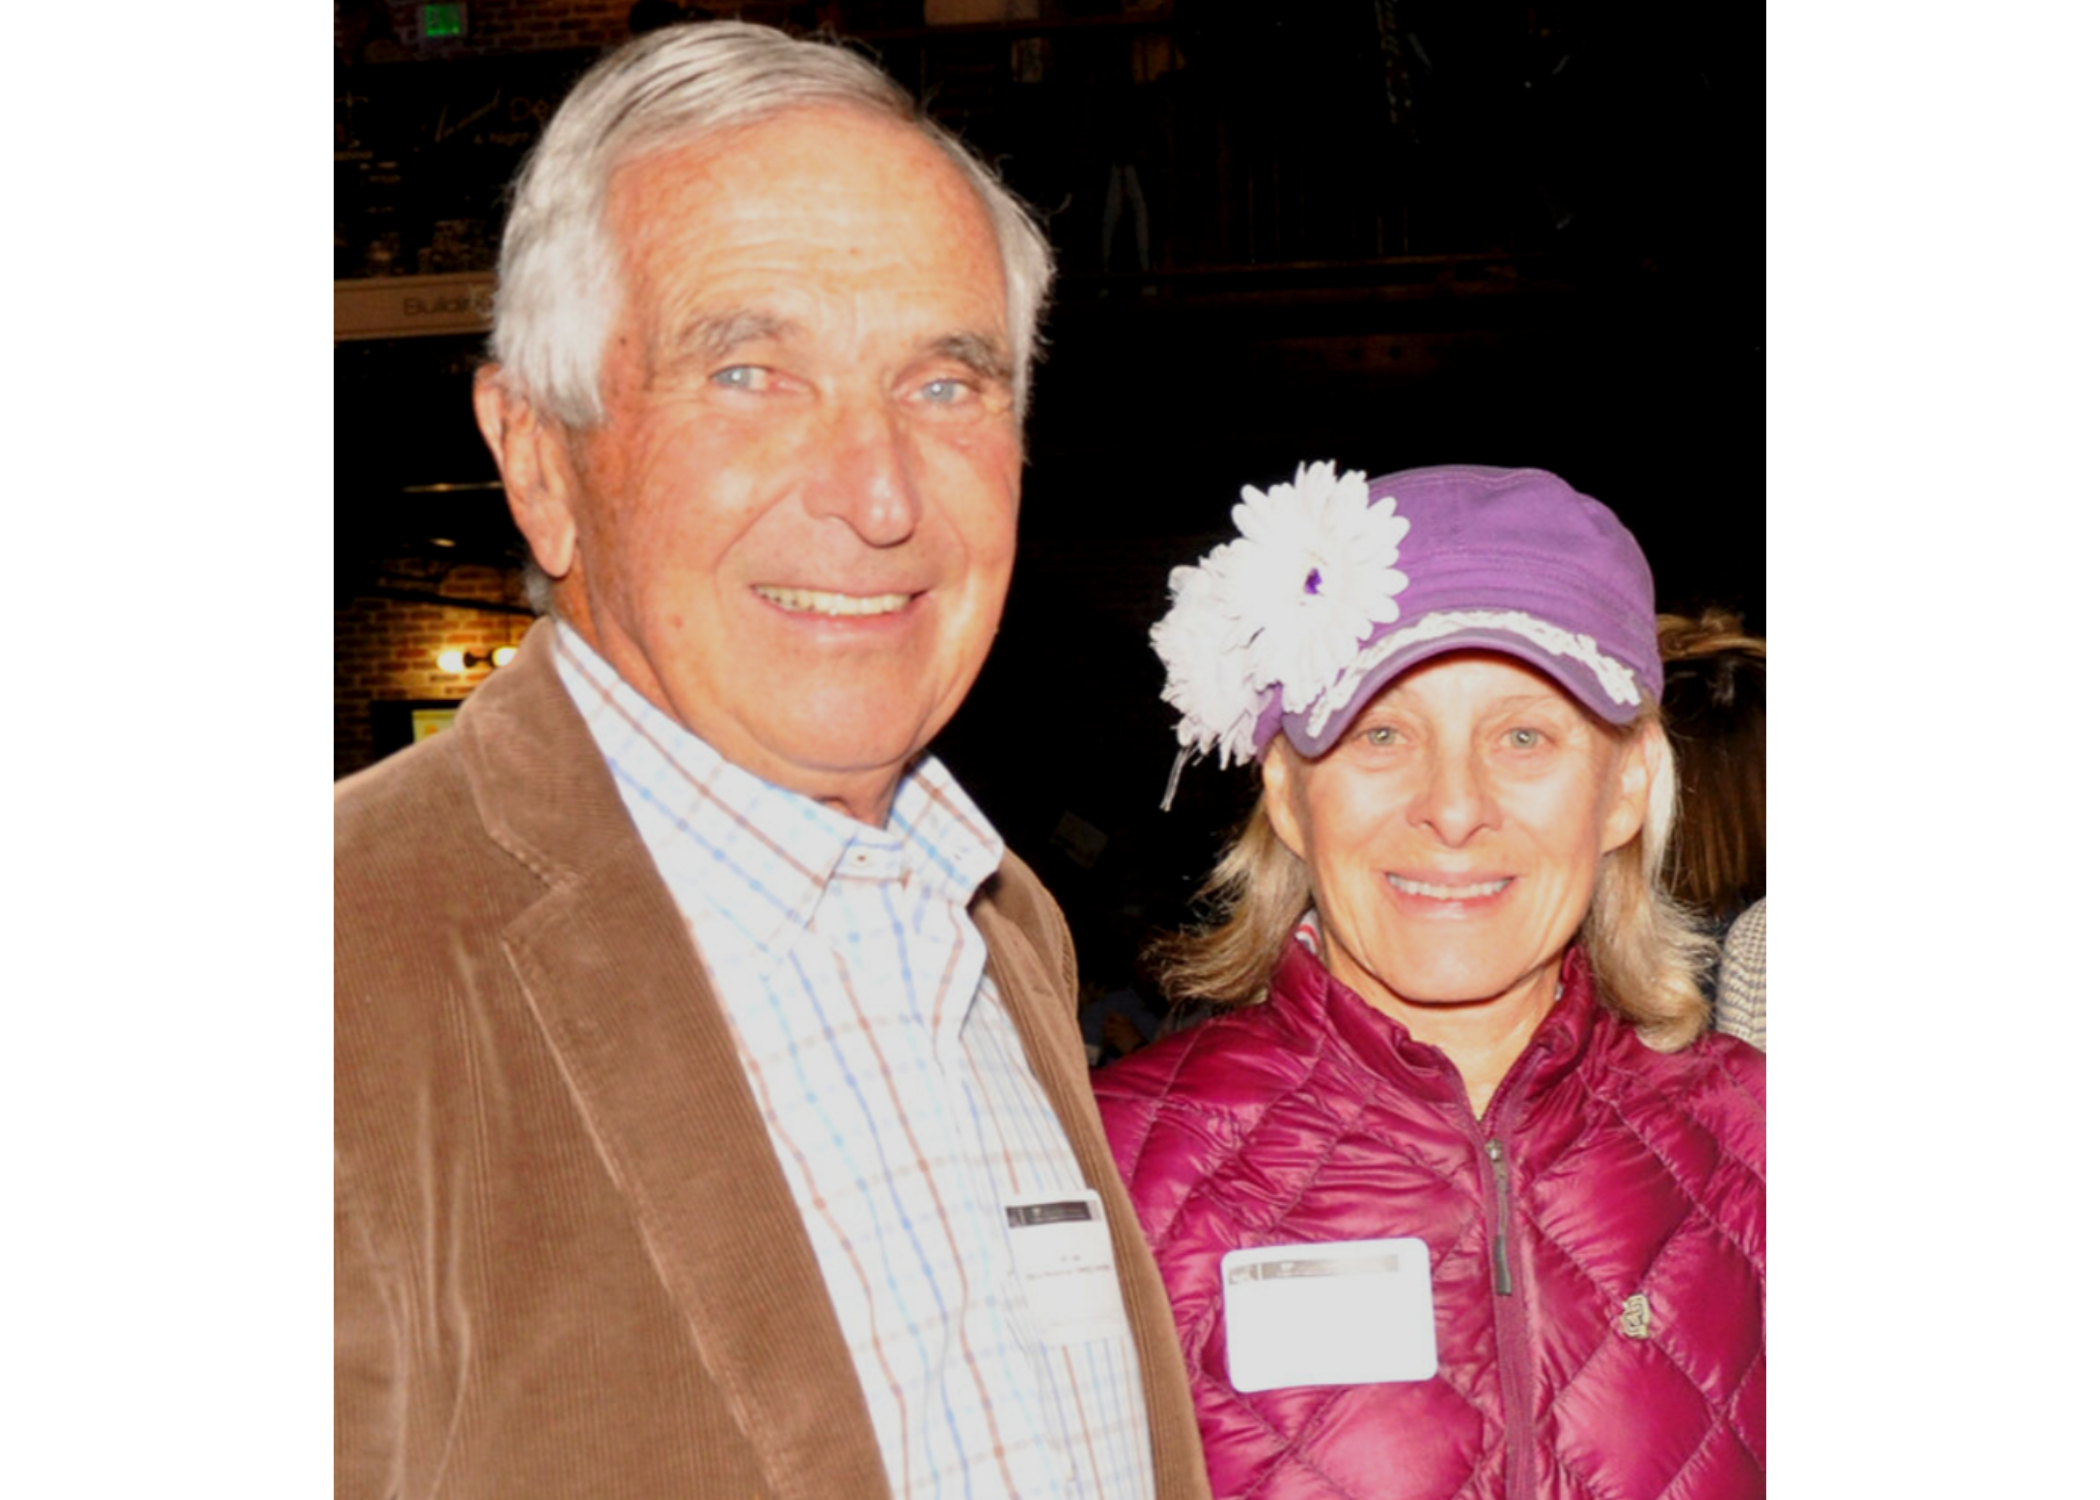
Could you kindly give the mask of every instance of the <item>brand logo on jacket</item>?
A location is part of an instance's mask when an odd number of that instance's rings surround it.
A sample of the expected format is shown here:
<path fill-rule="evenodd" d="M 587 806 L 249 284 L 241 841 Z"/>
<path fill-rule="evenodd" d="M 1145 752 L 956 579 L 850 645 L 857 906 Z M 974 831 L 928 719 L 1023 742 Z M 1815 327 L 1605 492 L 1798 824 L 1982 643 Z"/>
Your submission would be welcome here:
<path fill-rule="evenodd" d="M 1650 1306 L 1645 1294 L 1637 1293 L 1625 1299 L 1618 1321 L 1618 1331 L 1628 1338 L 1645 1339 L 1651 1337 Z"/>

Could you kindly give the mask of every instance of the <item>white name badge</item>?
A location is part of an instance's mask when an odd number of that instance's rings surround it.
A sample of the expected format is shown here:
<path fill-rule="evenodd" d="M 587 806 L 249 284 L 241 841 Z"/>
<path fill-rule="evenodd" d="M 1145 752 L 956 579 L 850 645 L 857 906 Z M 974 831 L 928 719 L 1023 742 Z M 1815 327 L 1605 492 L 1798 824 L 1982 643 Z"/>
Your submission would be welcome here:
<path fill-rule="evenodd" d="M 1226 1253 L 1221 1265 L 1229 1379 L 1241 1393 L 1304 1386 L 1330 1386 L 1430 1379 L 1438 1370 L 1429 1256 L 1424 1241 L 1410 1237 L 1250 1248 Z"/>
<path fill-rule="evenodd" d="M 1127 1326 L 1107 1223 L 1099 1196 L 1091 1190 L 1083 1189 L 1041 1197 L 1010 1199 L 1004 1205 L 1009 1245 L 1034 1325 L 1045 1344 L 1062 1347 L 1114 1336 Z"/>

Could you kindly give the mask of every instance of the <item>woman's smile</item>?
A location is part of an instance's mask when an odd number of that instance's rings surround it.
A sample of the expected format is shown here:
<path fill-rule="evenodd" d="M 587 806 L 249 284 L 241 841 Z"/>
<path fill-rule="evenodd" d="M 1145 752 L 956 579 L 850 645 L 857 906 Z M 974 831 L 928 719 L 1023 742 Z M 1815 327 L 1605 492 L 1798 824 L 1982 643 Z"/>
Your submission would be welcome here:
<path fill-rule="evenodd" d="M 1390 873 L 1385 877 L 1388 883 L 1405 895 L 1446 902 L 1461 902 L 1498 895 L 1512 884 L 1513 876 L 1462 884 L 1423 881 Z"/>

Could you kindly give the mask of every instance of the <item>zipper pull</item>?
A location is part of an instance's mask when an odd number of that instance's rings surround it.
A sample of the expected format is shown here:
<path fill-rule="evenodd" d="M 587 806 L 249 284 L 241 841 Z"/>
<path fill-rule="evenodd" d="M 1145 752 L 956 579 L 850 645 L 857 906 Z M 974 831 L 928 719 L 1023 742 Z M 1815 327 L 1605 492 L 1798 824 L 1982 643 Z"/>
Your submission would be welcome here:
<path fill-rule="evenodd" d="M 1495 1294 L 1503 1296 L 1513 1295 L 1513 1280 L 1508 1261 L 1507 1230 L 1509 1215 L 1508 1171 L 1502 1146 L 1498 1139 L 1489 1139 L 1486 1146 L 1496 1184 L 1498 1203 L 1497 1229 L 1492 1244 L 1492 1259 Z"/>

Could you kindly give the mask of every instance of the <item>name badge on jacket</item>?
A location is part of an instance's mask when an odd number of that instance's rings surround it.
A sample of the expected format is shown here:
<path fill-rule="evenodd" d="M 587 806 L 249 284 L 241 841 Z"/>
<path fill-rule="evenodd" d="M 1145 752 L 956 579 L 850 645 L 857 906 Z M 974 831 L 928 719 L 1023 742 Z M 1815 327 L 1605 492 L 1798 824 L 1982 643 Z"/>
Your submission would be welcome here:
<path fill-rule="evenodd" d="M 1008 1241 L 1033 1323 L 1045 1344 L 1061 1347 L 1112 1336 L 1126 1328 L 1126 1317 L 1115 1269 L 1110 1235 L 1099 1195 L 1087 1188 L 1043 1197 L 1009 1199 L 1005 1205 Z"/>
<path fill-rule="evenodd" d="M 1430 1379 L 1438 1369 L 1429 1257 L 1425 1242 L 1412 1237 L 1248 1248 L 1226 1253 L 1221 1262 L 1228 1373 L 1232 1385 L 1241 1392 Z"/>

